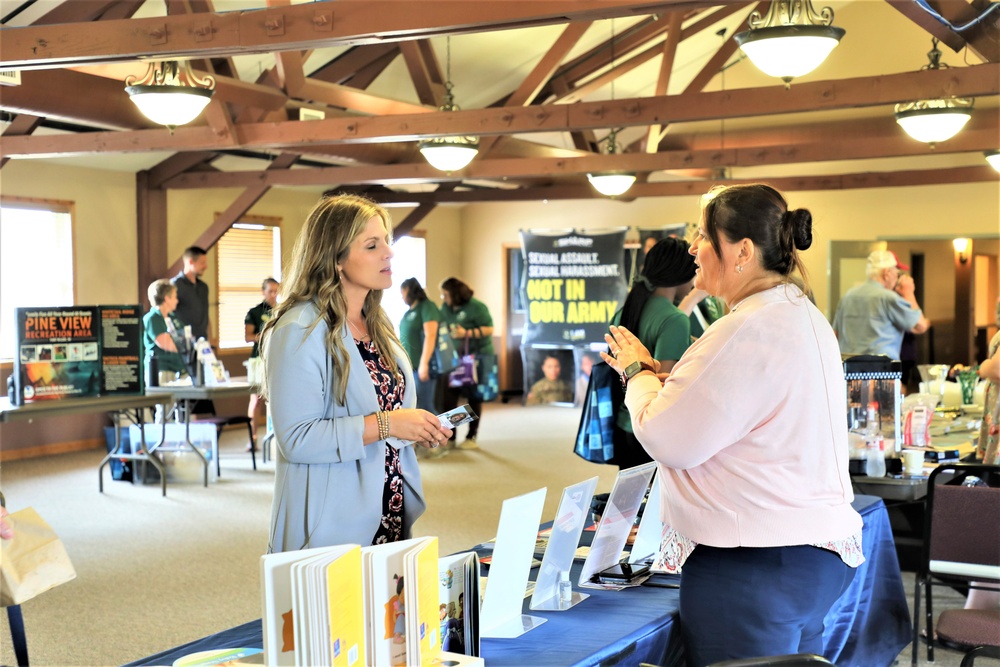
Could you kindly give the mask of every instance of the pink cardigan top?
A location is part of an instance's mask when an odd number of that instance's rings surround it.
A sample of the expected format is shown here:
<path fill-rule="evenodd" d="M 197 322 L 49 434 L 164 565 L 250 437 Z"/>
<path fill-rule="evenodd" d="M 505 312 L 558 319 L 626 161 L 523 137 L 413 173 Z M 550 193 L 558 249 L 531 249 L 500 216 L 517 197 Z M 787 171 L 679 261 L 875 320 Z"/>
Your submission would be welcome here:
<path fill-rule="evenodd" d="M 815 544 L 847 539 L 861 532 L 862 519 L 849 503 L 854 499 L 849 480 L 845 382 L 838 343 L 828 322 L 796 286 L 784 284 L 753 295 L 736 305 L 731 313 L 717 321 L 684 353 L 663 385 L 651 374 L 642 374 L 629 382 L 625 402 L 632 416 L 635 435 L 659 466 L 663 522 L 694 542 L 717 547 L 765 547 Z"/>

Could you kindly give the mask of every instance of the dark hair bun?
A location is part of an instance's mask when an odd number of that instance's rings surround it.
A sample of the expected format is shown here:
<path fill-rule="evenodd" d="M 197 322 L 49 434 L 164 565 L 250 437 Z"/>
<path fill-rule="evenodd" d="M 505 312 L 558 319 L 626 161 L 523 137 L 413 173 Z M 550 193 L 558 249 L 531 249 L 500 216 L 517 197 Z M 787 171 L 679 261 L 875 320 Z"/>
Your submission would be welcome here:
<path fill-rule="evenodd" d="M 785 223 L 790 225 L 795 248 L 801 251 L 807 250 L 812 245 L 812 217 L 810 211 L 806 209 L 796 209 L 785 212 Z"/>

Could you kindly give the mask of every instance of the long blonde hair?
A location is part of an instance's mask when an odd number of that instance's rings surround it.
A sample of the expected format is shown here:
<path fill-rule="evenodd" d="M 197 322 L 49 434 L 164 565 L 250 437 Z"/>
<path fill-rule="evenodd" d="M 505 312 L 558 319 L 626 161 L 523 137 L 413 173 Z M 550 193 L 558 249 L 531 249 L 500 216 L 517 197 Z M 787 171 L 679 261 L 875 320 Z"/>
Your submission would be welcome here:
<path fill-rule="evenodd" d="M 342 330 L 347 317 L 347 302 L 337 265 L 347 258 L 351 244 L 365 229 L 369 220 L 375 217 L 381 218 L 390 244 L 392 235 L 391 217 L 384 208 L 365 198 L 353 194 L 322 198 L 311 211 L 293 249 L 291 264 L 281 286 L 281 296 L 270 321 L 265 324 L 261 334 L 262 350 L 267 346 L 271 331 L 284 314 L 296 304 L 312 300 L 320 314 L 308 328 L 306 336 L 322 321 L 327 325 L 326 342 L 336 376 L 335 396 L 342 405 L 346 398 L 347 382 L 350 363 L 348 351 L 342 339 Z M 395 374 L 399 372 L 394 352 L 399 343 L 391 322 L 381 306 L 383 290 L 371 290 L 366 296 L 362 312 L 368 331 L 385 364 Z"/>

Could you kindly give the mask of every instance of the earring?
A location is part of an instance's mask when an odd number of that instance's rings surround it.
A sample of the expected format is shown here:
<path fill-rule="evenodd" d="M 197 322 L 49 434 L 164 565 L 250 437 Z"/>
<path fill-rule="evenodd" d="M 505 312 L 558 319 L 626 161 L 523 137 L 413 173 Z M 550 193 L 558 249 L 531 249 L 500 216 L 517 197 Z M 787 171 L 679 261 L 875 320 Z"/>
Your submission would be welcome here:
<path fill-rule="evenodd" d="M 738 264 L 736 267 L 737 274 L 738 273 L 742 273 L 743 269 L 743 265 Z"/>

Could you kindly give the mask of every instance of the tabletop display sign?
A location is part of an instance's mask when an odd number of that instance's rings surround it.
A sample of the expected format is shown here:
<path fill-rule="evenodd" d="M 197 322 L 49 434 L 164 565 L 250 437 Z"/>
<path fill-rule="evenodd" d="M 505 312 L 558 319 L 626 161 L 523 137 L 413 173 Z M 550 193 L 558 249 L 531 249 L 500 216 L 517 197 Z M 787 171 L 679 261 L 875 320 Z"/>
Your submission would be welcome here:
<path fill-rule="evenodd" d="M 19 390 L 24 402 L 80 397 L 91 397 L 100 395 L 102 369 L 99 350 L 100 340 L 99 309 L 92 306 L 70 306 L 72 307 L 18 308 L 16 312 L 17 325 L 16 338 L 15 376 L 21 379 Z"/>
<path fill-rule="evenodd" d="M 139 305 L 124 305 L 120 306 L 99 306 L 101 331 L 100 342 L 100 353 L 102 372 L 101 395 L 126 394 L 141 394 L 143 389 L 142 314 Z"/>
<path fill-rule="evenodd" d="M 626 227 L 596 232 L 561 230 L 529 230 L 520 232 L 522 252 L 525 263 L 521 284 L 522 295 L 527 308 L 522 345 L 545 344 L 571 345 L 602 341 L 608 324 L 623 301 L 627 291 L 626 277 L 624 269 L 624 244 Z"/>

